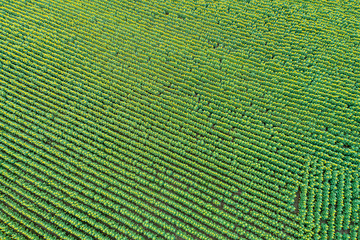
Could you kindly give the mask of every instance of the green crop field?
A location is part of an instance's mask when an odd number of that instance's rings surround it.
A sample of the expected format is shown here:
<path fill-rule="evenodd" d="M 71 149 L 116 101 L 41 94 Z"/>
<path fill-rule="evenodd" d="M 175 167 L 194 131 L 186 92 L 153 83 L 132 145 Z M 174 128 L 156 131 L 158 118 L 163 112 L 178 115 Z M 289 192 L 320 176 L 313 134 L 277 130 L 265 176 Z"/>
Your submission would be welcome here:
<path fill-rule="evenodd" d="M 247 239 L 251 240 L 296 239 L 360 239 L 360 0 L 319 1 L 293 0 L 14 0 L 0 0 L 0 239 L 170 239 L 174 240 Z"/>

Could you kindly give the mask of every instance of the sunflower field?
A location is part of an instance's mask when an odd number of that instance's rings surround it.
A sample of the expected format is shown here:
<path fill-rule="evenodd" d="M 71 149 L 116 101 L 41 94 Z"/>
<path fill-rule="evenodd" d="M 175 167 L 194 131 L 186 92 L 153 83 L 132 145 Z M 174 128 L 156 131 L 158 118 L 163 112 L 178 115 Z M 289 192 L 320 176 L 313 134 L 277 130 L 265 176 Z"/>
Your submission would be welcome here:
<path fill-rule="evenodd" d="M 360 239 L 360 0 L 290 0 L 76 0 L 0 0 L 0 239 L 167 239 L 171 240 L 268 239 Z"/>

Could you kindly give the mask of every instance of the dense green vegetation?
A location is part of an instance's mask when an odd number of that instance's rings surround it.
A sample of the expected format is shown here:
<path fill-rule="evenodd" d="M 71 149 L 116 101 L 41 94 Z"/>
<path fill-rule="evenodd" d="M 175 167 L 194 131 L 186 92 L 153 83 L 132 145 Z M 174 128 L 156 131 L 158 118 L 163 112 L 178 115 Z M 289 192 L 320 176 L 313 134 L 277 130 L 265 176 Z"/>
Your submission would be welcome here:
<path fill-rule="evenodd" d="M 162 0 L 158 1 L 112 0 L 0 0 L 0 239 L 360 239 L 360 173 L 360 15 L 359 1 L 271 1 Z"/>

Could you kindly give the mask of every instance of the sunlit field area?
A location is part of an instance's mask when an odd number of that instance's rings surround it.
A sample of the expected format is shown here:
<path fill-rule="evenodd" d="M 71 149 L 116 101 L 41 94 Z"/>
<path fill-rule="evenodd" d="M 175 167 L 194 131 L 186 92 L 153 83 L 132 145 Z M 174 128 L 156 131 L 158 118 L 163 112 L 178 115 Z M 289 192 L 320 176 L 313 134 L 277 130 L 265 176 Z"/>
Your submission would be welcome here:
<path fill-rule="evenodd" d="M 360 239 L 360 1 L 210 0 L 0 0 L 0 239 L 150 239 L 189 240 L 247 239 L 251 240 L 304 239 Z"/>

